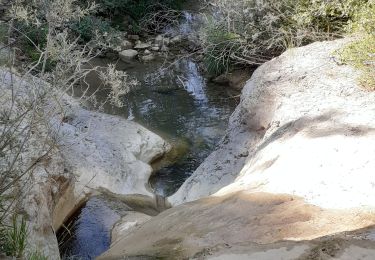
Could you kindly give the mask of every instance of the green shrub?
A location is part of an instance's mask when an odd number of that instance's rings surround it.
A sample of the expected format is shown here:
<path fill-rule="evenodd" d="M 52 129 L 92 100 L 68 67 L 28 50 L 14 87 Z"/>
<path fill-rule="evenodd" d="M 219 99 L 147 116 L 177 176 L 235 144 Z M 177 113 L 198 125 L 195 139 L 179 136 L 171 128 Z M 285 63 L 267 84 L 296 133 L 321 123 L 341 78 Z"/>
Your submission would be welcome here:
<path fill-rule="evenodd" d="M 33 252 L 33 253 L 29 255 L 28 260 L 48 260 L 48 258 L 38 251 L 37 251 Z"/>
<path fill-rule="evenodd" d="M 241 45 L 241 38 L 237 35 L 226 31 L 220 28 L 210 27 L 206 29 L 207 38 L 206 39 L 210 44 L 205 51 L 204 62 L 206 69 L 210 74 L 214 75 L 218 75 L 226 72 L 230 69 L 231 65 L 234 60 L 233 56 L 240 51 Z"/>
<path fill-rule="evenodd" d="M 85 17 L 79 21 L 74 22 L 71 27 L 72 30 L 79 35 L 83 41 L 87 42 L 93 39 L 94 38 L 96 33 L 102 35 L 110 33 L 112 33 L 114 30 L 111 26 L 109 22 L 105 21 L 100 18 L 93 16 L 87 16 Z"/>
<path fill-rule="evenodd" d="M 208 66 L 220 68 L 222 63 L 222 56 L 226 57 L 226 68 L 236 64 L 259 65 L 272 58 L 279 55 L 288 48 L 305 45 L 315 41 L 328 40 L 342 36 L 346 32 L 349 25 L 354 27 L 359 25 L 353 22 L 356 18 L 364 16 L 359 14 L 371 0 L 282 0 L 278 1 L 268 0 L 261 1 L 251 0 L 228 1 L 224 0 L 215 0 L 219 15 L 207 22 L 207 28 L 203 33 L 203 44 L 206 60 L 217 64 Z M 217 31 L 220 31 L 220 35 L 230 37 L 222 37 L 218 42 Z M 366 22 L 368 28 L 373 28 L 374 23 Z M 217 75 L 223 69 L 213 70 Z"/>
<path fill-rule="evenodd" d="M 2 232 L 2 241 L 3 245 L 2 246 L 5 253 L 9 256 L 13 256 L 19 258 L 24 256 L 24 252 L 26 247 L 27 239 L 27 228 L 26 221 L 24 217 L 22 217 L 20 222 L 18 222 L 18 220 L 16 216 L 15 215 L 12 219 L 12 225 L 9 227 L 5 228 Z"/>
<path fill-rule="evenodd" d="M 371 90 L 375 90 L 375 1 L 370 1 L 365 5 L 363 5 L 359 12 L 355 14 L 353 21 L 349 25 L 349 32 L 356 34 L 357 40 L 349 44 L 340 51 L 339 54 L 342 61 L 353 66 L 362 71 L 362 75 L 359 80 L 361 85 L 365 88 Z"/>
<path fill-rule="evenodd" d="M 154 12 L 161 9 L 161 8 L 180 9 L 184 0 L 123 0 L 96 0 L 100 7 L 100 11 L 108 15 L 122 15 L 126 14 L 132 17 L 134 20 L 139 22 L 146 14 Z"/>
<path fill-rule="evenodd" d="M 24 37 L 21 33 L 20 38 L 21 36 L 21 42 L 23 46 L 29 46 L 34 47 L 34 44 L 40 48 L 45 48 L 47 41 L 48 28 L 46 25 L 36 26 L 31 24 L 27 24 L 18 22 L 15 27 L 17 27 L 23 34 L 27 36 L 28 37 Z"/>

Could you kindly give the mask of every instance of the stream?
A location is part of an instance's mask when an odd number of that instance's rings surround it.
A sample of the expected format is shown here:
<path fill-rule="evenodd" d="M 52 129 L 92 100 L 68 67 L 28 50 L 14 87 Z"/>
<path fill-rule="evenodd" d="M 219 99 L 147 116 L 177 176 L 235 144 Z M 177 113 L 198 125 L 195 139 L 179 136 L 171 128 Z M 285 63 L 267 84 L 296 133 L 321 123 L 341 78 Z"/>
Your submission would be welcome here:
<path fill-rule="evenodd" d="M 224 136 L 229 117 L 237 104 L 238 100 L 231 97 L 232 93 L 225 87 L 209 83 L 200 70 L 198 64 L 191 58 L 185 58 L 175 61 L 173 65 L 161 71 L 163 61 L 159 61 L 143 64 L 136 62 L 129 64 L 117 60 L 117 69 L 126 71 L 130 76 L 136 78 L 140 84 L 129 94 L 124 99 L 125 106 L 120 109 L 110 106 L 104 107 L 104 112 L 121 116 L 139 123 L 169 141 L 174 147 L 171 155 L 153 165 L 155 171 L 149 180 L 150 188 L 157 194 L 164 197 L 172 195 L 215 148 L 219 141 Z M 119 210 L 106 202 L 104 198 L 93 197 L 64 225 L 69 227 L 69 233 L 65 229 L 58 232 L 61 254 L 63 258 L 92 259 L 109 249 L 111 228 L 124 214 L 123 210 Z M 191 14 L 185 13 L 186 22 L 181 24 L 180 32 L 190 33 Z M 94 65 L 105 66 L 114 61 L 104 58 L 93 60 Z M 97 80 L 93 78 L 87 81 L 94 88 Z M 105 96 L 106 92 L 98 92 L 98 97 Z"/>

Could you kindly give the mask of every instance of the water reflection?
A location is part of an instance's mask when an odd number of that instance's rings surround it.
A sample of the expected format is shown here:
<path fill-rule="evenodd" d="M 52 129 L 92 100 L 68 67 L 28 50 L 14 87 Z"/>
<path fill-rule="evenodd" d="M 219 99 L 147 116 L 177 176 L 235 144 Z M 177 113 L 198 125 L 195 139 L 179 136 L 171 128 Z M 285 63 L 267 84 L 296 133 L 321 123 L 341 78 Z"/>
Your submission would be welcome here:
<path fill-rule="evenodd" d="M 136 121 L 165 138 L 173 144 L 183 143 L 187 146 L 173 164 L 160 170 L 154 174 L 150 180 L 151 185 L 159 195 L 168 196 L 175 192 L 215 147 L 219 140 L 224 134 L 228 119 L 236 104 L 237 100 L 229 97 L 225 87 L 207 83 L 198 66 L 192 59 L 185 58 L 175 62 L 172 66 L 161 70 L 162 63 L 140 64 L 129 64 L 118 62 L 116 68 L 127 71 L 132 77 L 137 78 L 140 83 L 130 94 L 126 96 L 124 102 L 125 106 L 120 109 L 110 106 L 105 106 L 105 113 L 117 114 Z M 93 60 L 93 65 L 104 66 L 111 61 L 103 59 Z M 88 81 L 93 88 L 99 87 L 97 79 L 93 75 Z M 104 98 L 108 93 L 99 91 L 98 96 Z"/>
<path fill-rule="evenodd" d="M 88 260 L 94 259 L 108 249 L 110 245 L 110 232 L 114 224 L 118 221 L 120 217 L 117 213 L 107 206 L 105 202 L 98 198 L 92 198 L 87 202 L 85 206 L 80 209 L 58 232 L 57 236 L 59 240 L 60 248 L 60 253 L 63 259 L 66 258 Z"/>

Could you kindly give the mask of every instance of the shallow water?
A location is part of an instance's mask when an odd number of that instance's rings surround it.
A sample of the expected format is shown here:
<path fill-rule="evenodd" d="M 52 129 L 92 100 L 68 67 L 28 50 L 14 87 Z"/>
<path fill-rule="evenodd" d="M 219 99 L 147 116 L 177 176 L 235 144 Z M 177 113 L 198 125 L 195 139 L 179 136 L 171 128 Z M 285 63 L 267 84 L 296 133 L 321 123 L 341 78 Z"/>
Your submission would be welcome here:
<path fill-rule="evenodd" d="M 125 106 L 119 109 L 112 106 L 105 106 L 104 111 L 111 114 L 116 114 L 133 120 L 143 125 L 147 128 L 159 134 L 175 146 L 175 156 L 173 164 L 158 170 L 150 179 L 150 184 L 156 193 L 163 196 L 168 196 L 174 193 L 180 186 L 213 150 L 225 131 L 229 117 L 233 111 L 238 100 L 232 98 L 225 87 L 207 83 L 207 79 L 203 77 L 196 63 L 191 59 L 186 58 L 178 61 L 173 65 L 161 71 L 162 63 L 158 62 L 147 64 L 128 64 L 121 62 L 117 62 L 118 69 L 127 71 L 130 76 L 137 78 L 139 85 L 129 94 L 124 99 Z M 93 61 L 93 65 L 105 66 L 111 60 L 99 59 Z M 98 81 L 93 77 L 87 81 L 94 87 Z M 108 94 L 104 91 L 98 93 L 98 97 L 104 97 Z"/>
<path fill-rule="evenodd" d="M 229 117 L 237 104 L 238 100 L 230 97 L 238 93 L 228 93 L 228 89 L 222 86 L 210 84 L 200 71 L 196 62 L 188 57 L 174 62 L 173 65 L 166 65 L 163 60 L 146 64 L 134 63 L 130 64 L 106 59 L 96 59 L 91 62 L 93 66 L 106 66 L 110 63 L 116 63 L 117 69 L 126 71 L 130 76 L 136 78 L 140 84 L 129 94 L 124 98 L 125 107 L 117 108 L 110 105 L 103 106 L 104 112 L 121 116 L 135 121 L 160 135 L 173 145 L 174 149 L 168 159 L 155 164 L 157 168 L 150 180 L 150 186 L 156 194 L 166 197 L 173 194 L 215 148 L 220 139 L 224 136 Z M 64 240 L 64 245 L 60 247 L 62 255 L 70 257 L 74 256 L 80 259 L 93 259 L 108 249 L 110 244 L 110 232 L 114 223 L 120 218 L 120 214 L 100 198 L 91 198 L 66 224 L 72 227 L 65 237 L 61 229 L 57 235 L 60 242 Z M 189 33 L 193 22 L 191 16 L 187 16 L 186 22 L 180 27 L 180 33 Z M 92 89 L 100 88 L 96 75 L 91 75 L 87 81 Z M 96 96 L 100 102 L 109 93 L 100 90 Z"/>
<path fill-rule="evenodd" d="M 74 216 L 72 216 L 65 226 L 58 231 L 57 236 L 59 240 L 60 253 L 63 259 L 66 258 L 75 258 L 85 260 L 93 259 L 108 249 L 110 245 L 111 233 L 112 226 L 120 219 L 120 215 L 106 205 L 105 201 L 99 198 L 94 197 L 87 202 Z"/>

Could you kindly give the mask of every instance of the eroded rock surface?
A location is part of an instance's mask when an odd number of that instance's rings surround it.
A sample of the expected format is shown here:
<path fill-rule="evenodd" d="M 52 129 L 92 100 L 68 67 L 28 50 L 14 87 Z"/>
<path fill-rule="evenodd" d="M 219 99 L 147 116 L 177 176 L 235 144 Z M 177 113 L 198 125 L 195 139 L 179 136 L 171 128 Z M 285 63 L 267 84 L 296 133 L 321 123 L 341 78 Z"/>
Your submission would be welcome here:
<path fill-rule="evenodd" d="M 356 207 L 363 205 L 375 205 L 373 184 L 375 180 L 373 173 L 375 162 L 371 156 L 375 151 L 375 113 L 374 92 L 368 92 L 360 88 L 357 83 L 358 73 L 350 67 L 336 63 L 333 53 L 345 44 L 345 40 L 331 42 L 315 43 L 305 47 L 290 50 L 259 68 L 247 84 L 242 94 L 241 103 L 231 117 L 227 134 L 217 150 L 208 157 L 205 161 L 170 200 L 175 205 L 213 194 L 228 185 L 220 194 L 241 190 L 260 191 L 291 194 L 303 197 L 309 202 L 320 206 L 338 208 Z"/>
<path fill-rule="evenodd" d="M 70 187 L 71 191 L 65 192 L 55 209 L 54 227 L 59 227 L 64 219 L 60 216 L 65 216 L 91 195 L 102 189 L 108 190 L 113 193 L 122 195 L 131 194 L 147 195 L 152 197 L 153 193 L 148 188 L 148 180 L 152 172 L 152 168 L 149 164 L 155 159 L 161 156 L 170 149 L 170 145 L 161 138 L 135 122 L 125 120 L 119 117 L 86 110 L 67 97 L 64 104 L 65 110 L 64 114 L 55 118 L 55 125 L 58 129 L 60 149 L 66 163 L 66 167 L 74 174 L 74 181 Z"/>
<path fill-rule="evenodd" d="M 44 254 L 49 259 L 60 259 L 55 232 L 69 215 L 92 195 L 99 193 L 103 190 L 122 195 L 135 194 L 139 197 L 152 200 L 153 195 L 148 188 L 148 180 L 152 172 L 150 164 L 153 160 L 161 156 L 171 148 L 162 138 L 136 123 L 122 118 L 91 111 L 82 108 L 78 102 L 64 94 L 58 93 L 62 98 L 58 104 L 52 100 L 48 105 L 41 103 L 37 106 L 39 119 L 31 124 L 32 130 L 21 155 L 23 167 L 27 167 L 35 163 L 36 167 L 20 180 L 17 196 L 20 200 L 17 210 L 26 216 L 29 228 L 28 251 L 36 250 Z M 12 96 L 15 101 L 14 107 L 18 109 L 30 103 L 30 100 L 44 92 L 49 85 L 33 77 L 21 78 L 14 74 L 0 69 L 0 106 L 1 110 L 12 107 Z M 29 116 L 20 123 L 27 127 Z M 25 132 L 21 132 L 19 138 L 25 138 Z M 134 203 L 140 203 L 135 196 Z M 49 151 L 49 143 L 53 146 Z M 4 126 L 0 124 L 1 130 Z M 14 87 L 12 91 L 12 82 Z"/>
<path fill-rule="evenodd" d="M 290 50 L 260 67 L 254 74 L 243 90 L 240 104 L 230 119 L 228 130 L 220 145 L 169 200 L 175 207 L 164 212 L 148 221 L 136 230 L 123 235 L 100 259 L 118 259 L 122 257 L 158 257 L 170 259 L 371 259 L 375 257 L 374 242 L 364 234 L 375 226 L 375 181 L 373 156 L 375 152 L 375 93 L 362 90 L 357 83 L 358 73 L 351 67 L 336 63 L 333 53 L 345 45 L 349 40 L 315 43 L 305 47 Z"/>

